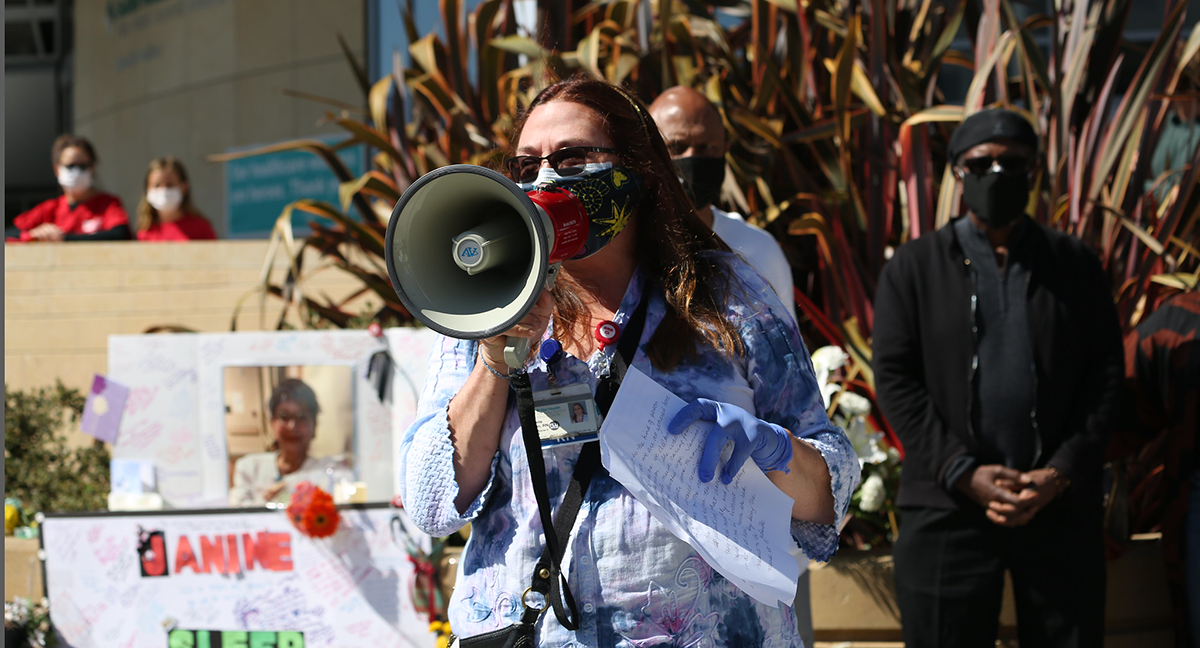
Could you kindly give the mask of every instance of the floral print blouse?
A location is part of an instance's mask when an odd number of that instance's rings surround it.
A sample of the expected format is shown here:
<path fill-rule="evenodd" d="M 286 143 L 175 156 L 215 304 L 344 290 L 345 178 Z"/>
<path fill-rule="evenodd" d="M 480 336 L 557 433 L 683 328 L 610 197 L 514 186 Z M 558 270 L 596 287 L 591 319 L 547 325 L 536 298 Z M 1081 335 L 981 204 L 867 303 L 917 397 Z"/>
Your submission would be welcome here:
<path fill-rule="evenodd" d="M 580 613 L 580 629 L 568 632 L 549 611 L 539 618 L 539 645 L 629 648 L 649 646 L 802 646 L 791 607 L 773 607 L 755 601 L 706 564 L 696 551 L 673 535 L 600 466 L 590 485 L 568 544 L 563 566 Z M 453 503 L 458 492 L 452 463 L 453 451 L 447 420 L 448 403 L 465 382 L 476 360 L 477 342 L 440 337 L 435 343 L 417 416 L 401 442 L 401 493 L 408 515 L 424 531 L 441 537 L 472 523 L 448 611 L 454 634 L 470 637 L 518 622 L 522 613 L 521 597 L 545 545 L 515 404 L 512 394 L 489 483 L 461 516 Z M 845 434 L 828 420 L 809 357 L 796 326 L 764 279 L 733 254 L 713 253 L 721 256 L 735 280 L 726 316 L 737 325 L 745 350 L 741 357 L 732 359 L 709 347 L 668 373 L 654 369 L 642 348 L 666 313 L 662 293 L 651 289 L 642 340 L 631 364 L 686 401 L 701 397 L 733 403 L 787 429 L 820 451 L 829 468 L 836 520 L 843 518 L 860 473 L 855 453 Z M 837 551 L 837 526 L 791 520 L 792 535 L 807 557 L 825 562 Z M 549 496 L 556 511 L 582 446 L 569 444 L 544 450 Z M 594 391 L 605 359 L 617 350 L 611 345 L 585 362 L 567 355 L 554 366 L 559 386 L 586 382 Z M 614 321 L 623 327 L 643 297 L 641 273 L 636 271 Z M 545 362 L 537 358 L 528 368 L 534 391 L 548 388 Z M 696 464 L 678 468 L 696 474 Z"/>

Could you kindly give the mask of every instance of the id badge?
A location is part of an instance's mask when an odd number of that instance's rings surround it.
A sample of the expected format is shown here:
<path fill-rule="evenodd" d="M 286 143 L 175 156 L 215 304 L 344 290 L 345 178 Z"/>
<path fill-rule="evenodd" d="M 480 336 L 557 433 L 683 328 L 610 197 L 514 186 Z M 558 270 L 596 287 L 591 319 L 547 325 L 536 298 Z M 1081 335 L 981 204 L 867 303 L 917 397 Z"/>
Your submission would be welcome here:
<path fill-rule="evenodd" d="M 583 383 L 576 383 L 565 387 L 533 392 L 535 417 L 542 448 L 591 441 L 598 438 L 598 432 L 602 421 L 589 386 Z"/>

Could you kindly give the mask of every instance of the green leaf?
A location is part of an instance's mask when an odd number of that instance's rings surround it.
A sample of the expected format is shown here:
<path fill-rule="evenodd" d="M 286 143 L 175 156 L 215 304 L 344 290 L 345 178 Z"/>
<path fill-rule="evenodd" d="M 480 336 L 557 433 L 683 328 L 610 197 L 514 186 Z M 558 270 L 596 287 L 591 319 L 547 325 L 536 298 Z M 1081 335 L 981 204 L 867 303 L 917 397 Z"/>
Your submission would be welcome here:
<path fill-rule="evenodd" d="M 1116 163 L 1117 157 L 1123 147 L 1110 145 L 1118 141 L 1129 147 L 1129 136 L 1136 122 L 1143 113 L 1144 107 L 1159 79 L 1168 56 L 1177 41 L 1182 25 L 1182 15 L 1186 5 L 1178 2 L 1166 19 L 1167 29 L 1153 42 L 1120 106 L 1105 138 L 1106 144 L 1099 163 L 1092 175 L 1092 183 L 1087 193 L 1094 200 L 1099 196 L 1101 186 Z"/>
<path fill-rule="evenodd" d="M 301 199 L 292 203 L 292 208 L 308 213 L 323 217 L 333 221 L 346 228 L 357 244 L 367 251 L 380 257 L 384 257 L 384 236 L 376 230 L 365 226 L 356 220 L 347 216 L 331 205 L 323 202 L 310 199 Z"/>
<path fill-rule="evenodd" d="M 1006 59 L 1011 55 L 1014 44 L 1011 32 L 1005 32 L 1000 37 L 995 46 L 983 64 L 977 68 L 968 89 L 964 103 L 967 117 L 977 111 L 982 104 L 985 88 L 992 74 L 997 68 L 997 62 L 1002 59 Z M 1006 76 L 1006 72 L 1001 69 L 998 73 Z"/>
<path fill-rule="evenodd" d="M 355 79 L 365 95 L 369 93 L 371 84 L 366 69 L 359 61 L 343 36 L 339 33 L 337 36 L 338 43 L 347 59 L 347 61 L 353 70 Z"/>
<path fill-rule="evenodd" d="M 387 115 L 388 100 L 392 89 L 392 75 L 385 75 L 371 87 L 368 97 L 368 103 L 375 130 L 379 133 L 387 133 L 389 126 Z"/>
<path fill-rule="evenodd" d="M 527 56 L 532 59 L 540 59 L 546 57 L 546 51 L 535 42 L 527 37 L 514 35 L 511 35 L 491 40 L 491 44 L 498 49 L 514 54 L 518 54 Z"/>
<path fill-rule="evenodd" d="M 1173 273 L 1169 274 L 1158 274 L 1151 277 L 1152 282 L 1182 291 L 1189 291 L 1196 290 L 1198 284 L 1196 275 L 1185 273 Z"/>
<path fill-rule="evenodd" d="M 964 107 L 941 105 L 928 108 L 919 111 L 908 118 L 901 124 L 905 126 L 914 126 L 920 124 L 936 122 L 961 122 L 964 118 Z"/>
<path fill-rule="evenodd" d="M 810 126 L 789 133 L 780 140 L 784 143 L 791 144 L 821 140 L 834 138 L 837 134 L 839 125 L 835 117 L 815 122 Z M 852 109 L 849 114 L 852 129 L 860 128 L 866 123 L 868 115 L 866 109 Z"/>
<path fill-rule="evenodd" d="M 942 30 L 941 34 L 930 55 L 930 60 L 934 62 L 940 61 L 954 40 L 959 30 L 966 8 L 967 0 L 960 0 L 956 4 L 950 19 Z"/>
<path fill-rule="evenodd" d="M 356 180 L 339 184 L 339 201 L 343 210 L 348 208 L 355 195 L 361 192 L 368 193 L 393 205 L 399 200 L 400 194 L 393 185 L 385 181 L 375 172 L 369 172 Z"/>
<path fill-rule="evenodd" d="M 351 133 L 357 141 L 362 142 L 372 147 L 379 149 L 384 152 L 395 160 L 400 160 L 404 157 L 392 144 L 388 139 L 375 129 L 361 122 L 352 119 L 336 117 L 328 113 L 325 118 L 337 124 Z"/>
<path fill-rule="evenodd" d="M 833 66 L 834 70 L 832 81 L 832 96 L 838 127 L 836 139 L 839 146 L 848 146 L 851 129 L 848 114 L 848 110 L 851 93 L 851 81 L 857 48 L 857 38 L 860 28 L 861 18 L 857 14 L 849 20 L 846 36 L 843 41 Z"/>

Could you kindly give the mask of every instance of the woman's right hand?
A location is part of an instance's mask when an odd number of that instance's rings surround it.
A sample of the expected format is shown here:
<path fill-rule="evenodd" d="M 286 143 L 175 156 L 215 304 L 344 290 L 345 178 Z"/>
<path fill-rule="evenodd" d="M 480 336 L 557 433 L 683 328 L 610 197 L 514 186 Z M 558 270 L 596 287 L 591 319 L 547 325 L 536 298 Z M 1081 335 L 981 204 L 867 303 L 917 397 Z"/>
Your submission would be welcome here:
<path fill-rule="evenodd" d="M 459 490 L 455 503 L 460 513 L 465 512 L 486 485 L 491 473 L 491 466 L 499 445 L 510 389 L 510 383 L 477 364 L 464 385 L 450 401 L 448 408 L 448 424 L 454 449 L 454 468 Z M 512 372 L 503 358 L 508 336 L 539 339 L 549 324 L 554 305 L 553 299 L 548 291 L 543 291 L 532 310 L 517 324 L 500 335 L 480 340 L 478 361 L 484 363 L 502 377 Z"/>
<path fill-rule="evenodd" d="M 479 340 L 480 359 L 494 369 L 503 374 L 508 373 L 509 369 L 505 361 L 504 350 L 510 337 L 528 338 L 534 340 L 540 339 L 545 332 L 548 326 L 553 313 L 554 303 L 551 293 L 547 290 L 543 290 L 534 306 L 522 320 L 502 334 Z"/>
<path fill-rule="evenodd" d="M 63 230 L 53 223 L 44 223 L 32 229 L 29 233 L 31 238 L 36 241 L 61 242 L 64 238 L 64 234 Z"/>

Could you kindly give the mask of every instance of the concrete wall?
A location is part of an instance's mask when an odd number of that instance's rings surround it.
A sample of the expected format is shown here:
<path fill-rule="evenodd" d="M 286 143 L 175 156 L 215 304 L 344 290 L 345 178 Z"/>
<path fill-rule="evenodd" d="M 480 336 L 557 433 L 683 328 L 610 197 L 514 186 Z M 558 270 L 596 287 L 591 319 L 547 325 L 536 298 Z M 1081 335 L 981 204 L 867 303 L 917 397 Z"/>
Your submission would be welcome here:
<path fill-rule="evenodd" d="M 236 302 L 257 285 L 268 249 L 268 241 L 220 241 L 182 243 L 148 244 L 121 242 L 6 245 L 4 250 L 5 384 L 18 389 L 53 385 L 56 379 L 83 391 L 90 387 L 92 375 L 107 373 L 107 338 L 114 334 L 138 334 L 158 325 L 177 325 L 204 332 L 229 331 Z M 303 289 L 338 300 L 362 288 L 357 279 L 333 268 L 304 283 Z M 247 300 L 238 322 L 238 330 L 273 329 L 283 307 L 278 299 L 268 296 L 265 327 L 260 327 L 257 296 Z M 278 255 L 272 277 L 278 283 L 286 271 L 284 255 Z M 369 297 L 359 297 L 350 307 L 359 309 Z M 307 269 L 317 266 L 315 255 L 304 262 Z"/>
<path fill-rule="evenodd" d="M 317 123 L 329 109 L 324 105 L 282 95 L 282 89 L 297 90 L 362 106 L 366 103 L 336 39 L 341 34 L 360 61 L 365 61 L 365 1 L 359 0 L 136 0 L 127 2 L 75 2 L 75 131 L 93 140 L 101 161 L 97 177 L 102 187 L 119 195 L 132 215 L 140 198 L 148 161 L 167 154 L 181 158 L 190 173 L 194 201 L 222 235 L 226 228 L 223 165 L 204 161 L 205 156 L 234 148 L 340 131 Z"/>

